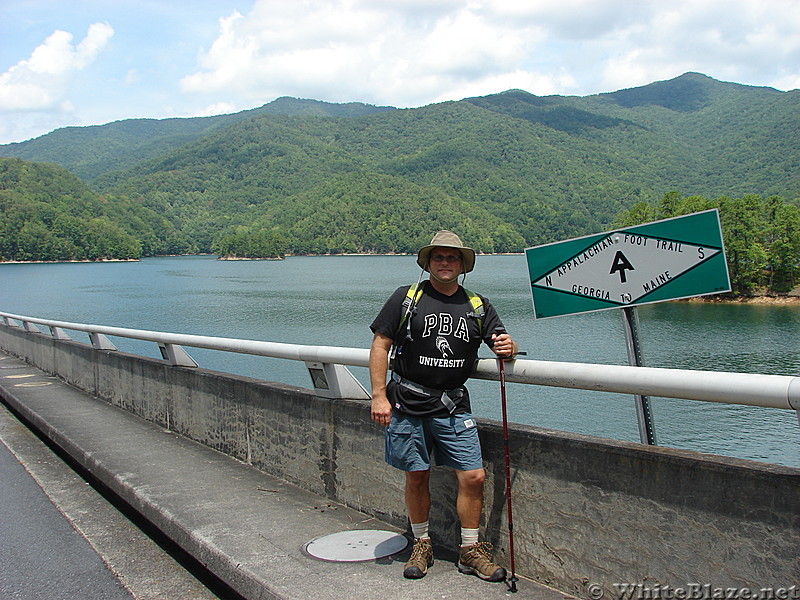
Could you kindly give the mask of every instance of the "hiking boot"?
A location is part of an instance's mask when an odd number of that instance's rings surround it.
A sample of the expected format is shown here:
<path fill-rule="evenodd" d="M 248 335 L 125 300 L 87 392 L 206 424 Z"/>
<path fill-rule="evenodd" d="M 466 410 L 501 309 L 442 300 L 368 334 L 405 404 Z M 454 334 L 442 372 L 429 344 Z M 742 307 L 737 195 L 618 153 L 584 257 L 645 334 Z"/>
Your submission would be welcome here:
<path fill-rule="evenodd" d="M 419 579 L 425 576 L 428 568 L 434 564 L 433 551 L 430 539 L 424 538 L 415 538 L 411 555 L 408 561 L 405 565 L 403 573 L 404 577 L 411 579 Z"/>
<path fill-rule="evenodd" d="M 460 548 L 458 569 L 461 573 L 475 575 L 480 578 L 487 581 L 496 582 L 503 581 L 506 577 L 506 570 L 498 565 L 493 563 L 491 552 L 492 547 L 490 543 L 486 542 L 480 542 L 473 545 Z"/>

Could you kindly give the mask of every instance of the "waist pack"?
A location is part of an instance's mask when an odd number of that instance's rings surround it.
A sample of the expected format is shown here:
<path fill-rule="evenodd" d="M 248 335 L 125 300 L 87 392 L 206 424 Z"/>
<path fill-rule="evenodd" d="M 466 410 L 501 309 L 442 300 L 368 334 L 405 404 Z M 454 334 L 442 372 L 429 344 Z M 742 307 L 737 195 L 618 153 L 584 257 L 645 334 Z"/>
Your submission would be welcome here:
<path fill-rule="evenodd" d="M 447 409 L 450 414 L 453 414 L 457 408 L 454 401 L 459 399 L 463 396 L 465 391 L 463 386 L 450 390 L 441 390 L 425 386 L 418 384 L 399 375 L 393 371 L 390 378 L 402 387 L 419 394 L 434 397 L 439 397 L 441 401 Z"/>

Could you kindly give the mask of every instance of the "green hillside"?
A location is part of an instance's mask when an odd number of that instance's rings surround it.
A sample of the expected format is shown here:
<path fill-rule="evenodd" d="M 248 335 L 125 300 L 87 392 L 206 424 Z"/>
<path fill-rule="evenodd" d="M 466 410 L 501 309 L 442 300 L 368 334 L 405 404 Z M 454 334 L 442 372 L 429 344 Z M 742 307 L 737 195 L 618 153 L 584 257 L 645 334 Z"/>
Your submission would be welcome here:
<path fill-rule="evenodd" d="M 0 156 L 18 158 L 29 161 L 58 163 L 88 182 L 106 172 L 129 168 L 148 158 L 158 156 L 195 140 L 221 127 L 225 127 L 256 115 L 302 115 L 355 117 L 395 109 L 391 107 L 377 107 L 360 103 L 335 104 L 313 100 L 302 100 L 283 97 L 261 107 L 233 114 L 208 117 L 162 119 L 128 119 L 97 126 L 61 128 L 41 137 L 19 143 L 0 145 Z"/>
<path fill-rule="evenodd" d="M 81 177 L 97 194 L 163 220 L 164 232 L 150 231 L 142 253 L 213 251 L 240 255 L 321 252 L 369 252 L 414 251 L 435 228 L 454 228 L 481 252 L 518 251 L 525 247 L 607 229 L 619 214 L 637 205 L 655 205 L 669 192 L 706 197 L 778 196 L 795 205 L 800 194 L 800 143 L 795 133 L 800 123 L 800 93 L 720 82 L 695 72 L 634 89 L 583 97 L 536 96 L 520 90 L 403 110 L 359 104 L 339 104 L 284 98 L 245 113 L 196 119 L 128 120 L 95 127 L 62 129 L 28 142 L 0 146 L 0 155 L 56 163 Z M 125 232 L 131 224 L 119 222 Z"/>
<path fill-rule="evenodd" d="M 164 217 L 127 198 L 101 195 L 89 189 L 86 184 L 60 166 L 47 163 L 31 163 L 16 159 L 0 158 L 0 261 L 25 261 L 137 259 L 144 254 L 168 253 L 185 249 L 188 244 Z"/>

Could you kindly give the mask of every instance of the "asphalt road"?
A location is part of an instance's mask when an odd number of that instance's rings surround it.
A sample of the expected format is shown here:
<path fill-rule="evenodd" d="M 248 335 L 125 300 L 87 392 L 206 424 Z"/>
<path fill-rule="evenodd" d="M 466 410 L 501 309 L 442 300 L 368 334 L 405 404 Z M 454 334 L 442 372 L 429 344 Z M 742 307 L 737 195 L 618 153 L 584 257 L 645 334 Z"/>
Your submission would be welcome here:
<path fill-rule="evenodd" d="M 36 482 L 4 444 L 0 444 L 0 547 L 2 551 L 0 562 L 0 597 L 11 599 L 23 598 L 28 599 L 73 600 L 78 597 L 87 600 L 131 600 L 131 596 L 83 536 L 79 534 L 53 504 Z"/>
<path fill-rule="evenodd" d="M 219 597 L 209 590 L 110 504 L 0 405 L 0 597 L 4 600 L 190 600 L 215 600 Z"/>

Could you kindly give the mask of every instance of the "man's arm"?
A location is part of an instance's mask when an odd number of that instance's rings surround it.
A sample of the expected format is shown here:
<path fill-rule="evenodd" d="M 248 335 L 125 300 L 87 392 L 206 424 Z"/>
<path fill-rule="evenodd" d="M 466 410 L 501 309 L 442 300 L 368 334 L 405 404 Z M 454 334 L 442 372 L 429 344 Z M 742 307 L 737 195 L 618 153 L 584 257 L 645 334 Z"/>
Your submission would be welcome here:
<path fill-rule="evenodd" d="M 386 387 L 389 351 L 392 345 L 392 339 L 380 333 L 375 333 L 370 351 L 369 364 L 370 377 L 372 392 L 371 415 L 372 420 L 381 425 L 388 426 L 391 420 L 392 408 L 387 396 Z"/>

